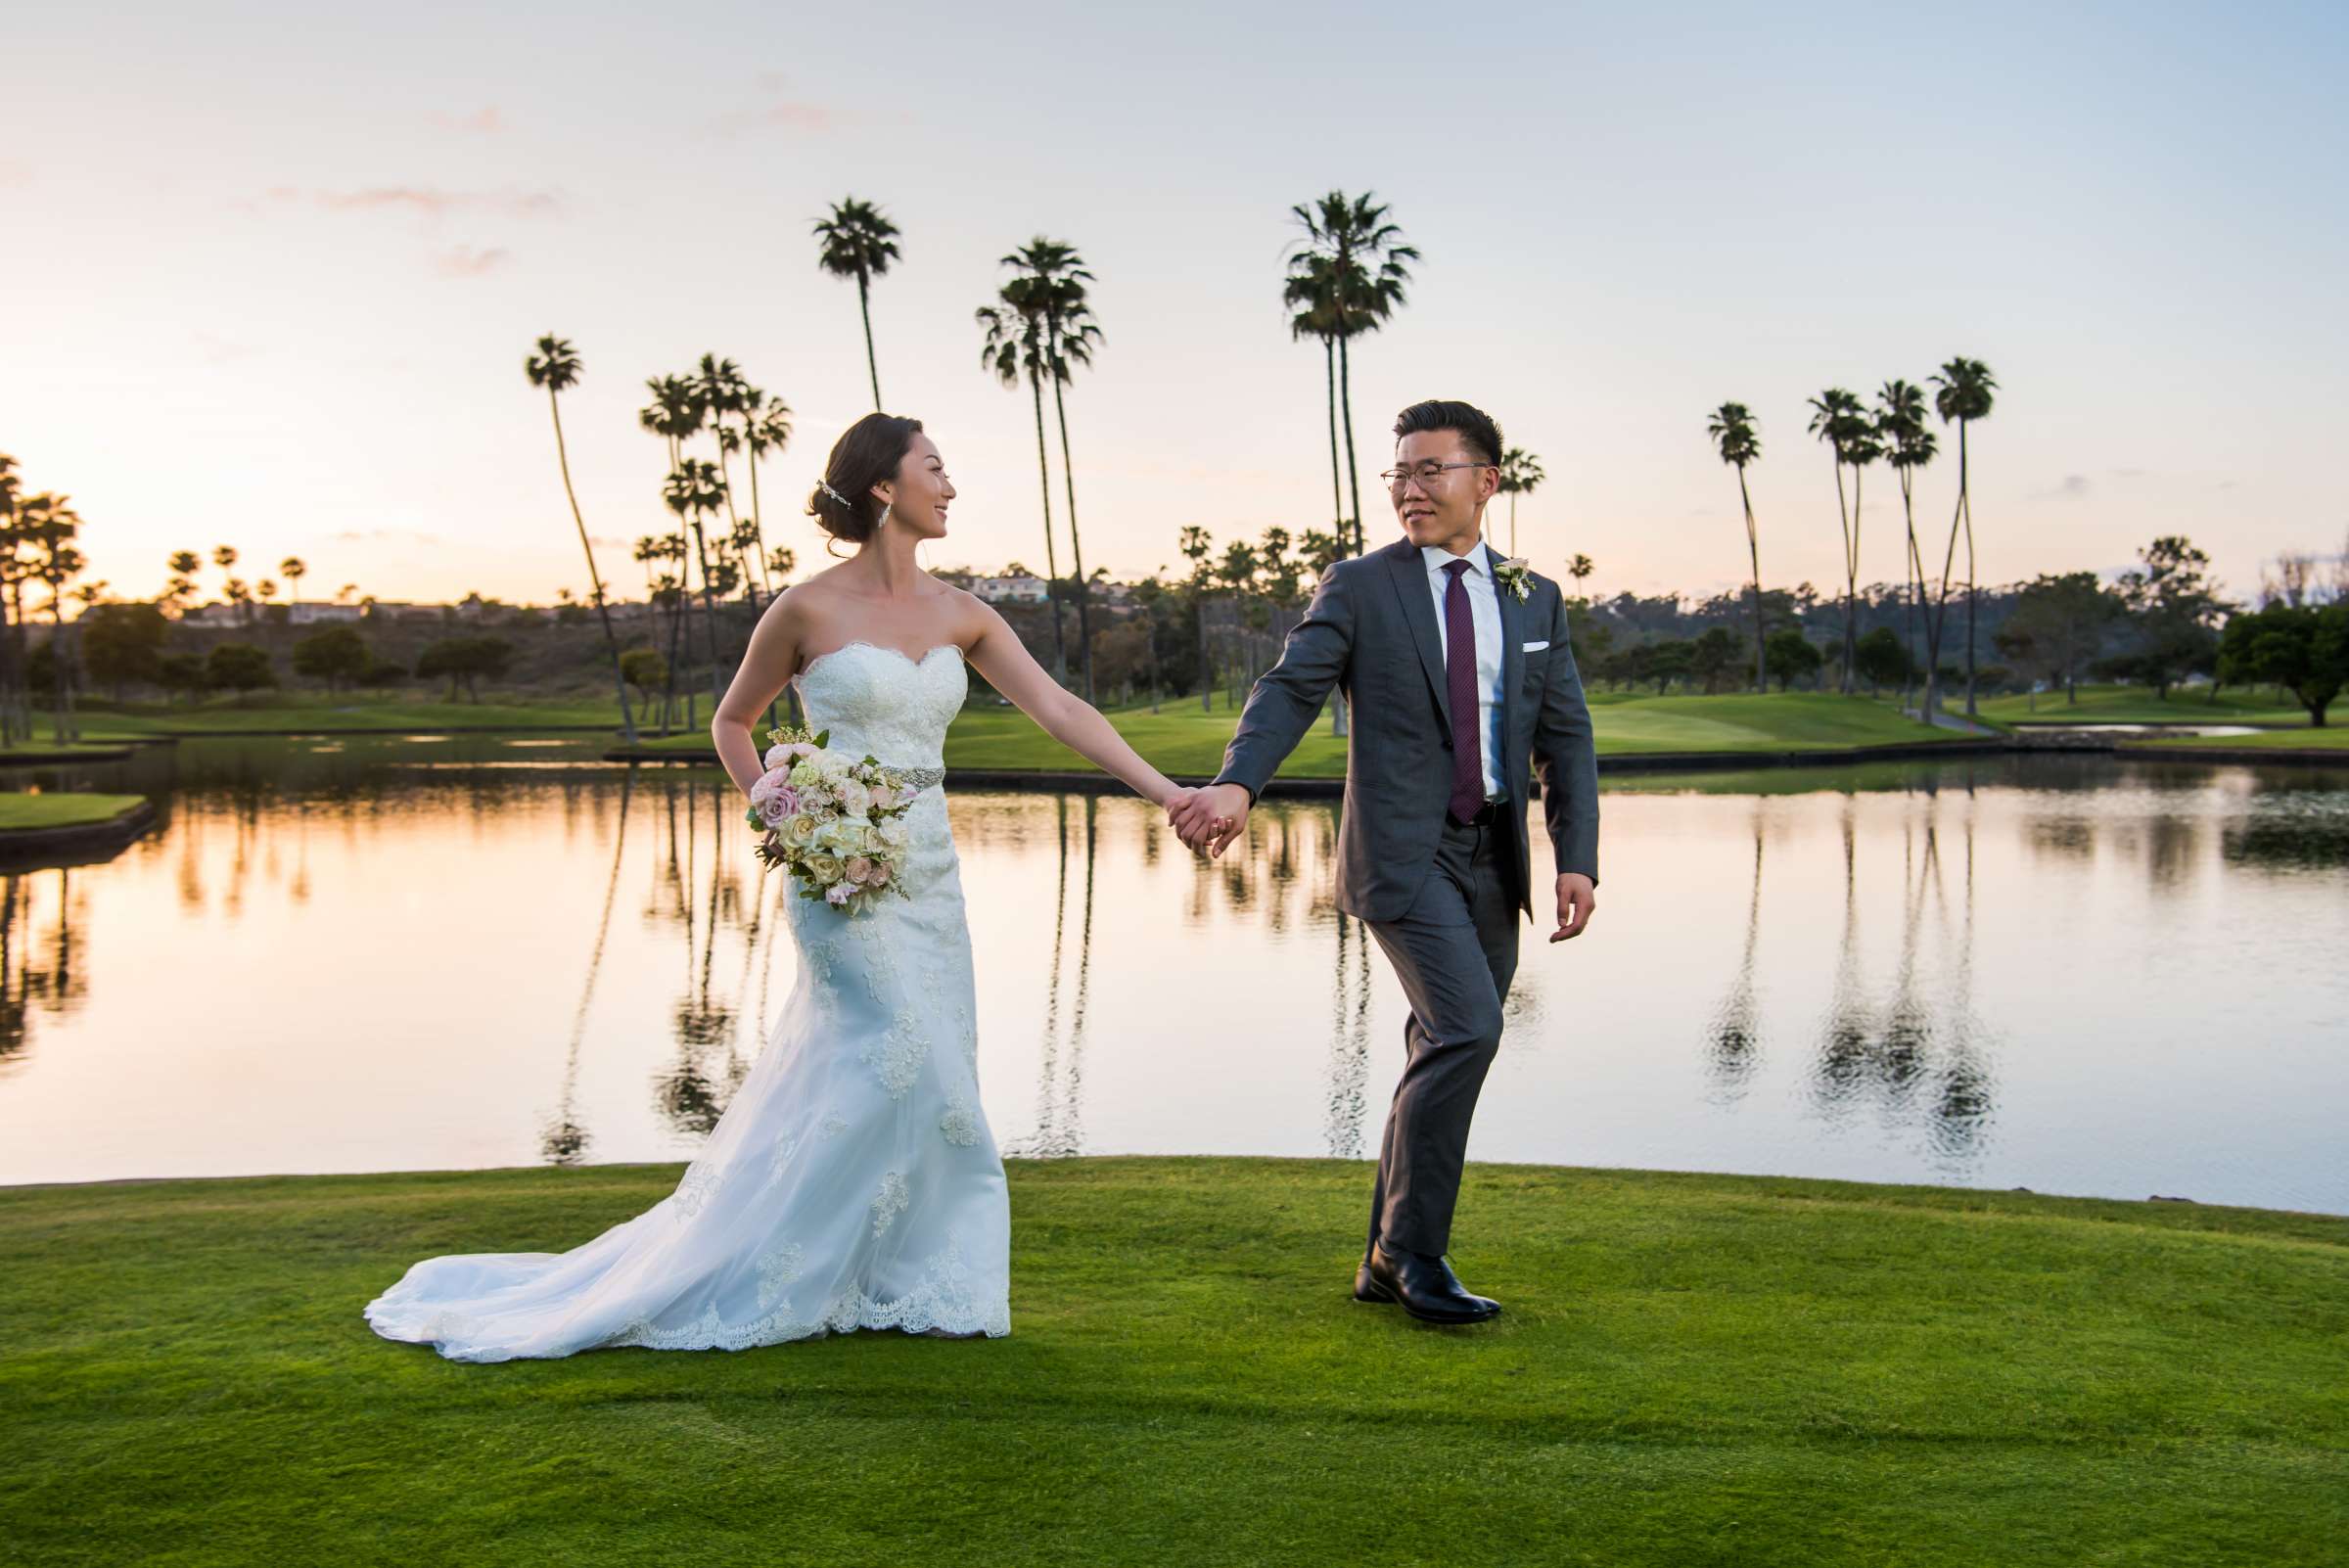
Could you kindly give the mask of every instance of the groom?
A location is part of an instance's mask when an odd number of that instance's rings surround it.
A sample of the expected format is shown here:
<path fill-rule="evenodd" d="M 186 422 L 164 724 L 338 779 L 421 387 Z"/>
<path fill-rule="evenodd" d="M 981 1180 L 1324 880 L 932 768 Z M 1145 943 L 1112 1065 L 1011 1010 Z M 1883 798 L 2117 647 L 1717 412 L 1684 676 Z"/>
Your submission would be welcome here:
<path fill-rule="evenodd" d="M 1331 565 L 1275 667 L 1256 683 L 1218 779 L 1170 812 L 1185 845 L 1219 855 L 1243 830 L 1250 807 L 1338 686 L 1351 702 L 1353 719 L 1337 870 L 1338 906 L 1366 923 L 1396 969 L 1411 1012 L 1404 1029 L 1407 1059 L 1384 1129 L 1365 1258 L 1355 1279 L 1356 1300 L 1399 1304 L 1416 1319 L 1452 1324 L 1490 1320 L 1500 1305 L 1467 1291 L 1445 1261 L 1472 1114 L 1502 1031 L 1502 1008 L 1518 957 L 1518 911 L 1532 917 L 1527 818 L 1531 775 L 1537 766 L 1557 869 L 1555 944 L 1581 934 L 1594 909 L 1598 799 L 1591 723 L 1571 652 L 1559 586 L 1500 557 L 1481 539 L 1482 514 L 1498 489 L 1501 434 L 1490 416 L 1462 401 L 1429 400 L 1405 409 L 1396 422 L 1396 467 L 1385 477 L 1405 537 L 1376 552 Z"/>

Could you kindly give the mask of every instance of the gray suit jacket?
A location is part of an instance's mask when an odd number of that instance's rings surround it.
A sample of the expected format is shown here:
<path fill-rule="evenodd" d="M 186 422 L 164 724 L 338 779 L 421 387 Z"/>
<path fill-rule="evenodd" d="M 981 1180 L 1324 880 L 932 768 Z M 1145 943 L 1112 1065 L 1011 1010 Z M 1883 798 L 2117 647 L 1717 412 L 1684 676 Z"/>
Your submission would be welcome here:
<path fill-rule="evenodd" d="M 1367 555 L 1336 562 L 1326 572 L 1303 620 L 1289 634 L 1278 664 L 1256 683 L 1216 782 L 1242 784 L 1255 799 L 1313 721 L 1334 686 L 1351 700 L 1351 733 L 1337 873 L 1339 907 L 1366 921 L 1396 920 L 1410 906 L 1433 863 L 1453 776 L 1445 662 L 1423 558 L 1407 538 Z M 1531 772 L 1539 766 L 1547 827 L 1559 869 L 1596 877 L 1597 785 L 1591 723 L 1570 648 L 1563 595 L 1554 582 L 1536 574 L 1526 602 L 1501 587 L 1502 687 L 1507 697 L 1499 773 L 1510 800 L 1503 816 L 1513 827 L 1514 900 L 1532 915 L 1527 822 Z"/>

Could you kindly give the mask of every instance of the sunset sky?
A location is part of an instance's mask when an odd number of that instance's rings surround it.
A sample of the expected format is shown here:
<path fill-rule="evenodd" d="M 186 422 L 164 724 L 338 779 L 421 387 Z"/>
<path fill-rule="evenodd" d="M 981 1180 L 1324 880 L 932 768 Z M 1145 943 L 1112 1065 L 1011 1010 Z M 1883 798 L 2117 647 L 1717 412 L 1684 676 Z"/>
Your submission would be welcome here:
<path fill-rule="evenodd" d="M 169 550 L 235 543 L 258 576 L 290 552 L 310 563 L 305 594 L 530 599 L 585 588 L 541 395 L 521 369 L 537 333 L 573 338 L 587 373 L 564 410 L 580 498 L 618 592 L 643 592 L 625 542 L 663 529 L 661 444 L 635 428 L 645 379 L 716 350 L 797 410 L 797 439 L 760 477 L 769 540 L 821 556 L 801 505 L 834 435 L 869 403 L 853 289 L 817 271 L 808 222 L 846 192 L 878 202 L 903 229 L 903 262 L 874 293 L 882 383 L 890 408 L 927 420 L 963 493 L 932 565 L 1043 564 L 1030 404 L 981 373 L 972 310 L 993 297 L 1000 254 L 1038 232 L 1075 242 L 1092 265 L 1107 343 L 1069 405 L 1088 560 L 1122 576 L 1173 563 L 1184 524 L 1226 537 L 1329 525 L 1321 353 L 1289 338 L 1278 294 L 1292 205 L 1333 187 L 1374 189 L 1424 254 L 1405 312 L 1357 348 L 1354 400 L 1371 540 L 1395 527 L 1374 483 L 1397 407 L 1430 394 L 1481 402 L 1550 475 L 1519 511 L 1523 546 L 1545 571 L 1587 551 L 1596 591 L 1717 590 L 1745 572 L 1734 482 L 1705 441 L 1706 411 L 1732 396 L 1758 412 L 1766 452 L 1753 477 L 1768 581 L 1841 580 L 1830 463 L 1802 428 L 1819 388 L 1924 379 L 1953 353 L 1988 360 L 2004 391 L 1973 441 L 1982 579 L 2122 565 L 2154 533 L 2188 532 L 2241 594 L 2280 549 L 2340 551 L 2349 522 L 2335 480 L 2348 368 L 2348 11 L 2338 6 L 1618 7 L 741 5 L 685 8 L 89 4 L 12 17 L 10 91 L 0 99 L 0 441 L 31 487 L 71 493 L 97 576 L 127 597 L 155 593 Z M 1863 580 L 1899 575 L 1897 493 L 1881 469 L 1868 484 Z M 1956 443 L 1922 481 L 1923 522 L 1947 529 Z"/>

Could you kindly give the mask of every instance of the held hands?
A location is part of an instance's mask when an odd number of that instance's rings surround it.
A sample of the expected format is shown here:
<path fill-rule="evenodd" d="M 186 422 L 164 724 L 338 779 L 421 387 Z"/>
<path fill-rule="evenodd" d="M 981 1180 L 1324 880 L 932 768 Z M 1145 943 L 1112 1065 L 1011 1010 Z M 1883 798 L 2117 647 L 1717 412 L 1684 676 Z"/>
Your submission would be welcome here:
<path fill-rule="evenodd" d="M 1251 804 L 1246 788 L 1233 783 L 1178 792 L 1166 802 L 1170 821 L 1186 847 L 1211 858 L 1219 858 L 1226 847 L 1243 831 Z"/>
<path fill-rule="evenodd" d="M 1559 874 L 1556 882 L 1557 927 L 1549 939 L 1552 944 L 1576 937 L 1586 928 L 1595 907 L 1594 886 L 1591 878 L 1582 873 L 1566 872 Z"/>

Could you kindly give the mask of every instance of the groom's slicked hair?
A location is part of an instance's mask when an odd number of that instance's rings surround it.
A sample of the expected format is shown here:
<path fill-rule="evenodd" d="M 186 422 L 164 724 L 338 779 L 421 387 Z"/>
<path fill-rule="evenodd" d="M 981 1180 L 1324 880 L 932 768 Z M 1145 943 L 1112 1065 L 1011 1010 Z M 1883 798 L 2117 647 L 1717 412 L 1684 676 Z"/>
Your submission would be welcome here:
<path fill-rule="evenodd" d="M 1407 435 L 1448 431 L 1456 434 L 1477 459 L 1486 464 L 1497 464 L 1504 449 L 1500 429 L 1491 417 L 1473 405 L 1459 400 L 1432 399 L 1410 405 L 1400 413 L 1393 431 L 1398 441 Z"/>

